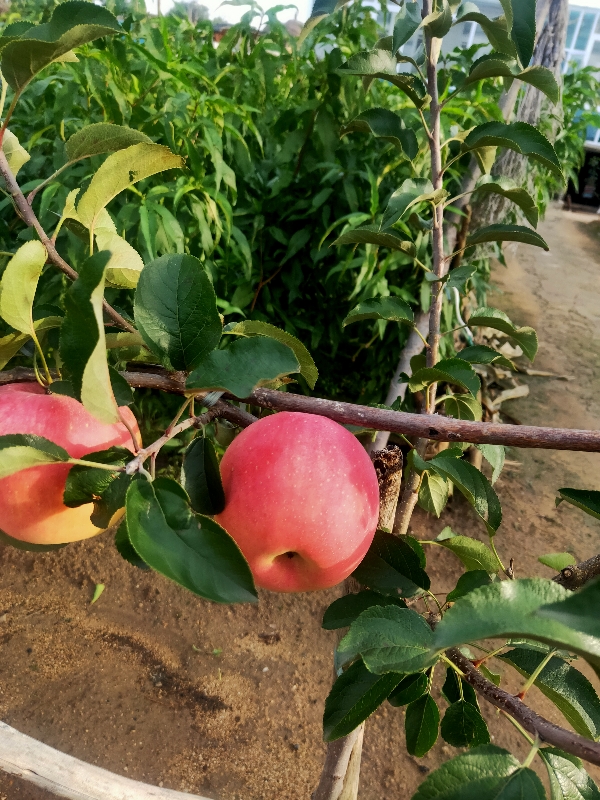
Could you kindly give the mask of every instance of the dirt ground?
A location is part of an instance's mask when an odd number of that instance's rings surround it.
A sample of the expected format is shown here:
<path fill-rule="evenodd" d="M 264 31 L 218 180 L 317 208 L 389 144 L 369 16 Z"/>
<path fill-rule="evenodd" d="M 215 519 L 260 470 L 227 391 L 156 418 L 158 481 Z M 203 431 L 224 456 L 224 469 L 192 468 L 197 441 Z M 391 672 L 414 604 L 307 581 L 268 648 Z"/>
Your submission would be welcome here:
<path fill-rule="evenodd" d="M 320 629 L 321 615 L 338 590 L 304 595 L 262 594 L 259 606 L 222 607 L 201 601 L 158 576 L 136 570 L 120 558 L 107 535 L 51 554 L 33 555 L 0 546 L 0 719 L 60 750 L 134 779 L 225 800 L 307 800 L 318 779 L 325 749 L 321 741 L 321 715 L 331 679 L 333 635 Z M 551 209 L 539 229 L 551 246 L 550 253 L 524 247 L 507 253 L 508 269 L 498 266 L 493 277 L 496 288 L 488 302 L 509 312 L 515 323 L 534 325 L 541 341 L 535 368 L 575 377 L 573 382 L 529 376 L 530 396 L 505 405 L 508 412 L 523 423 L 596 429 L 600 415 L 600 237 L 596 216 Z M 553 574 L 537 562 L 537 554 L 568 550 L 580 560 L 600 551 L 600 524 L 565 503 L 555 509 L 556 490 L 565 486 L 600 490 L 600 455 L 514 450 L 507 455 L 512 463 L 496 484 L 505 515 L 496 542 L 504 561 L 514 557 L 517 575 Z M 385 705 L 367 722 L 360 800 L 408 800 L 428 772 L 456 751 L 441 741 L 423 760 L 405 755 L 402 710 Z M 483 531 L 461 496 L 453 499 L 439 521 L 418 511 L 412 530 L 420 538 L 432 538 L 448 523 L 457 532 L 483 538 Z M 446 591 L 453 587 L 460 570 L 452 554 L 433 547 L 430 556 L 433 590 Z M 512 726 L 488 707 L 484 709 L 496 742 L 523 757 L 528 749 Z M 13 777 L 0 774 L 0 800 L 48 800 L 51 796 Z M 534 688 L 528 696 L 537 709 L 558 723 L 561 717 Z M 96 582 L 107 586 L 98 603 L 89 605 Z M 504 681 L 503 685 L 516 690 L 517 683 Z"/>

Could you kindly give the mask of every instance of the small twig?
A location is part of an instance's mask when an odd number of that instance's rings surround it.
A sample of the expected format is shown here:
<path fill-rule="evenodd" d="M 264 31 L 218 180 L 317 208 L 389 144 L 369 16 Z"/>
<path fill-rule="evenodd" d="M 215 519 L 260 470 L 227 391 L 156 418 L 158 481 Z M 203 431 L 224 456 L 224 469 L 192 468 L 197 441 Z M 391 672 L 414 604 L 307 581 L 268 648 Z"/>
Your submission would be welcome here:
<path fill-rule="evenodd" d="M 213 407 L 206 412 L 199 416 L 189 418 L 175 426 L 170 426 L 167 432 L 153 443 L 147 447 L 139 450 L 135 458 L 128 462 L 125 468 L 125 471 L 129 476 L 139 472 L 145 461 L 149 458 L 154 459 L 162 447 L 169 441 L 184 431 L 192 427 L 200 427 L 212 421 L 217 415 Z"/>
<path fill-rule="evenodd" d="M 56 266 L 73 281 L 77 280 L 78 274 L 59 254 L 52 240 L 48 237 L 20 188 L 10 169 L 6 156 L 0 148 L 0 171 L 19 214 L 27 226 L 34 228 L 40 240 L 46 249 L 50 262 Z M 130 332 L 135 332 L 135 328 L 103 299 L 103 310 L 118 327 Z"/>
<path fill-rule="evenodd" d="M 572 755 L 576 756 L 596 765 L 600 765 L 600 742 L 595 742 L 566 729 L 557 726 L 539 715 L 528 707 L 518 698 L 495 686 L 491 681 L 487 680 L 456 647 L 446 651 L 446 656 L 457 666 L 461 669 L 465 676 L 465 680 L 483 697 L 494 706 L 512 717 L 529 733 L 539 737 L 540 741 L 553 745 Z"/>

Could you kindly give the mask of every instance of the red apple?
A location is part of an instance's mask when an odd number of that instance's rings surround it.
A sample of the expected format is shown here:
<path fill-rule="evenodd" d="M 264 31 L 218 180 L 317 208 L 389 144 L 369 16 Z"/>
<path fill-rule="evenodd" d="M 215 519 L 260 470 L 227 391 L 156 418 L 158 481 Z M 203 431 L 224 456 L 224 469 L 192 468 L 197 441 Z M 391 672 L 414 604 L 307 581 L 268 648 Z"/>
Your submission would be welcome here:
<path fill-rule="evenodd" d="M 377 527 L 379 504 L 378 481 L 371 460 L 361 445 L 349 431 L 325 417 L 302 413 L 283 412 L 262 419 L 242 431 L 229 447 L 220 463 L 226 502 L 224 510 L 214 518 L 231 534 L 248 561 L 258 586 L 278 592 L 296 592 L 328 588 L 344 580 L 364 558 Z"/>
<path fill-rule="evenodd" d="M 70 509 L 63 504 L 63 493 L 70 466 L 66 464 L 52 464 L 22 470 L 0 480 L 0 529 L 13 538 L 36 544 L 53 544 L 82 540 L 100 533 L 100 529 L 91 523 L 92 503 Z M 109 425 L 98 421 L 87 412 L 81 403 L 67 396 L 45 394 L 45 390 L 35 382 L 0 386 L 0 434 L 27 433 L 42 436 L 64 448 L 72 458 L 84 458 L 87 454 L 114 446 L 122 446 L 133 450 L 132 440 L 125 426 L 121 423 Z M 123 407 L 121 413 L 141 441 L 136 420 L 129 408 Z"/>

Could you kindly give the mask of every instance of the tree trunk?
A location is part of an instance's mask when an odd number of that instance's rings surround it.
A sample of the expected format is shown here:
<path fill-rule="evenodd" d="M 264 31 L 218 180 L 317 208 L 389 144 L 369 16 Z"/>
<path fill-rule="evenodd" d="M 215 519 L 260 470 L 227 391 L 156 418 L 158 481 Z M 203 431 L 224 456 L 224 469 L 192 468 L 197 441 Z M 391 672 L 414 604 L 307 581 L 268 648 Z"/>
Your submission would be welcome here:
<path fill-rule="evenodd" d="M 564 54 L 568 19 L 568 0 L 550 0 L 545 24 L 541 30 L 534 53 L 533 64 L 544 66 L 551 70 L 559 81 Z M 474 223 L 472 227 L 477 228 L 497 222 L 503 222 L 510 204 L 507 199 L 499 195 L 489 194 L 482 203 L 474 207 Z M 528 123 L 535 126 L 539 122 L 545 97 L 542 92 L 526 83 L 516 116 L 517 121 Z M 519 186 L 524 183 L 527 165 L 526 158 L 512 150 L 505 150 L 493 168 L 493 174 L 512 178 Z M 512 115 L 511 103 L 506 103 L 504 118 L 509 121 Z"/>

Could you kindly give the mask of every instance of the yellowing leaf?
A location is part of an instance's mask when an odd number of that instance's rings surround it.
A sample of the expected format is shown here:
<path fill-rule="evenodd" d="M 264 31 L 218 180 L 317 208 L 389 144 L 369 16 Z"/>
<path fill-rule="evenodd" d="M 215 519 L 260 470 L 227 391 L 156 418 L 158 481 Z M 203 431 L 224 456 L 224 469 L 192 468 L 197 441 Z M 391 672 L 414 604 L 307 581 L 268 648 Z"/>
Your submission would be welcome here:
<path fill-rule="evenodd" d="M 24 334 L 20 333 L 11 333 L 4 337 L 0 338 L 0 369 L 3 369 L 6 365 L 18 352 L 21 348 L 31 337 L 26 334 Z"/>
<path fill-rule="evenodd" d="M 0 283 L 0 314 L 7 323 L 16 330 L 30 335 L 33 329 L 32 307 L 38 281 L 47 258 L 46 248 L 38 241 L 28 241 L 20 247 L 8 263 Z"/>
<path fill-rule="evenodd" d="M 91 257 L 81 266 L 78 278 L 69 289 L 64 299 L 66 314 L 61 331 L 60 352 L 62 360 L 68 372 L 77 396 L 88 411 L 99 420 L 110 424 L 120 421 L 117 404 L 113 393 L 106 354 L 106 347 L 102 307 L 106 268 L 110 255 L 106 252 L 100 252 Z"/>
<path fill-rule="evenodd" d="M 134 183 L 164 170 L 180 168 L 184 165 L 181 157 L 175 155 L 166 147 L 157 144 L 139 143 L 114 153 L 108 157 L 94 176 L 88 188 L 77 205 L 77 215 L 82 224 L 92 230 L 96 227 L 100 213 L 111 200 Z"/>
<path fill-rule="evenodd" d="M 111 256 L 106 269 L 106 282 L 111 285 L 126 288 L 136 288 L 140 274 L 144 266 L 141 256 L 126 240 L 108 228 L 98 227 L 95 232 L 97 246 L 99 251 L 106 250 L 110 251 Z"/>
<path fill-rule="evenodd" d="M 4 134 L 2 145 L 2 149 L 7 159 L 12 174 L 16 176 L 20 169 L 30 158 L 29 154 L 19 143 L 17 136 L 7 129 Z"/>

